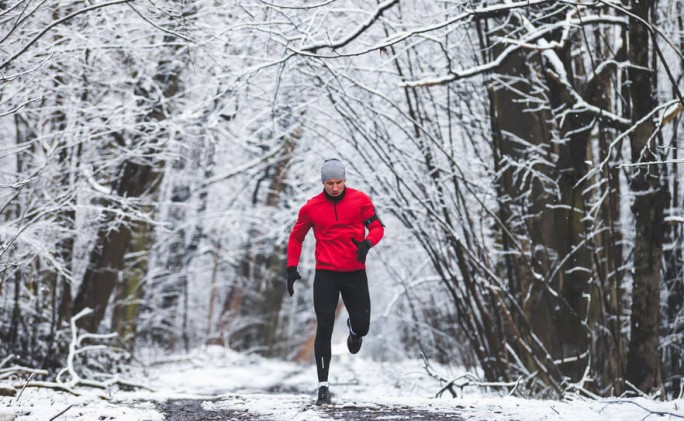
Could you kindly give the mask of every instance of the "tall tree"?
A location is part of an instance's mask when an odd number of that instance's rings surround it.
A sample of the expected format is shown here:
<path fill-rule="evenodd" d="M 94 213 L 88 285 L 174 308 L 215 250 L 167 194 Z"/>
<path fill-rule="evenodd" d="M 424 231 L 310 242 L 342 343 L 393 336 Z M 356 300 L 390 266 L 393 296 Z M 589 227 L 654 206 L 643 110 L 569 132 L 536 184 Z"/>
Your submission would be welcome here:
<path fill-rule="evenodd" d="M 166 54 L 160 56 L 155 72 L 149 79 L 143 77 L 133 86 L 139 112 L 137 124 L 139 129 L 131 134 L 125 133 L 113 133 L 115 145 L 121 148 L 138 150 L 140 155 L 123 160 L 110 183 L 117 198 L 154 198 L 158 191 L 161 167 L 164 161 L 163 138 L 170 135 L 162 123 L 171 116 L 173 101 L 181 91 L 181 75 L 184 68 L 182 61 L 175 57 L 182 45 L 176 43 L 177 35 L 165 34 L 161 43 L 166 46 Z M 128 251 L 138 252 L 149 249 L 149 245 L 139 241 L 150 237 L 142 232 L 134 243 L 136 222 L 127 217 L 121 218 L 117 215 L 116 202 L 110 201 L 104 205 L 104 221 L 99 230 L 95 244 L 91 252 L 87 269 L 74 301 L 74 314 L 87 307 L 94 309 L 91 314 L 79 320 L 79 326 L 90 331 L 96 331 L 102 320 L 111 298 L 112 293 L 119 282 L 127 283 L 124 295 L 139 294 L 141 276 L 135 273 L 131 278 L 124 270 L 125 256 Z M 138 229 L 149 230 L 148 225 L 137 225 Z M 144 266 L 135 272 L 147 271 Z M 121 317 L 128 312 L 117 312 Z"/>
<path fill-rule="evenodd" d="M 657 148 L 653 111 L 656 105 L 655 88 L 656 70 L 652 65 L 652 55 L 656 53 L 648 25 L 653 24 L 654 1 L 634 0 L 630 2 L 633 14 L 630 18 L 628 57 L 631 65 L 628 71 L 631 116 L 634 128 L 630 136 L 631 160 L 634 165 L 629 182 L 634 195 L 632 210 L 635 222 L 634 271 L 633 279 L 629 350 L 627 365 L 627 380 L 641 391 L 650 391 L 659 386 L 661 382 L 659 347 L 660 315 L 660 288 L 664 232 L 664 210 L 670 200 L 667 186 L 663 181 L 662 166 Z"/>

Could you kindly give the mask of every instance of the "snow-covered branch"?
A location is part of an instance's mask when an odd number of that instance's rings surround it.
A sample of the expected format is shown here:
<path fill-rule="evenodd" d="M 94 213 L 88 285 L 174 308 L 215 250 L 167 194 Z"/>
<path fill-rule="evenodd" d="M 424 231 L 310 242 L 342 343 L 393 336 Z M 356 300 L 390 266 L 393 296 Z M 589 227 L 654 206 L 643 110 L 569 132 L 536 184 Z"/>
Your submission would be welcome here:
<path fill-rule="evenodd" d="M 1 368 L 11 357 L 6 358 L 0 366 L 0 380 L 12 378 L 18 375 L 27 374 L 31 376 L 26 382 L 14 382 L 12 390 L 28 387 L 37 388 L 47 388 L 64 391 L 74 395 L 79 395 L 78 387 L 83 386 L 97 388 L 106 390 L 111 387 L 117 385 L 150 390 L 147 386 L 138 383 L 125 380 L 116 375 L 105 381 L 100 381 L 83 378 L 76 370 L 76 356 L 93 351 L 112 351 L 121 352 L 109 346 L 97 345 L 83 346 L 82 342 L 88 340 L 108 340 L 118 336 L 114 334 L 79 334 L 76 322 L 80 319 L 92 313 L 91 309 L 85 308 L 72 318 L 70 322 L 72 332 L 66 366 L 56 374 L 56 382 L 42 381 L 32 381 L 33 376 L 47 376 L 49 371 L 19 366 L 13 366 Z M 68 374 L 69 380 L 62 379 L 63 374 Z"/>
<path fill-rule="evenodd" d="M 305 46 L 300 49 L 290 48 L 298 54 L 308 53 L 315 54 L 319 49 L 326 48 L 333 49 L 333 50 L 341 48 L 347 45 L 364 33 L 369 28 L 383 15 L 383 13 L 399 2 L 399 0 L 385 0 L 384 2 L 378 5 L 376 9 L 366 21 L 361 24 L 345 37 L 339 40 L 326 43 L 321 43 Z"/>
<path fill-rule="evenodd" d="M 333 49 L 342 47 L 355 39 L 373 23 L 388 7 L 392 5 L 387 3 L 396 3 L 392 0 L 389 0 L 378 7 L 378 9 L 371 19 L 359 27 L 342 41 L 338 42 L 322 43 L 304 47 L 300 49 L 296 49 L 292 47 L 290 49 L 300 54 L 314 56 L 320 58 L 334 58 L 358 56 L 385 49 L 412 37 L 431 32 L 453 25 L 453 24 L 475 18 L 480 19 L 497 16 L 515 9 L 541 5 L 552 2 L 549 0 L 537 0 L 521 1 L 504 4 L 486 6 L 481 8 L 468 10 L 444 21 L 395 34 L 365 49 L 345 53 L 337 52 L 333 55 L 322 55 L 315 52 L 320 49 L 328 47 Z M 386 6 L 381 12 L 380 9 L 384 6 Z"/>
<path fill-rule="evenodd" d="M 119 4 L 128 3 L 134 0 L 116 0 L 109 2 L 95 5 L 83 8 L 55 21 L 48 25 L 30 40 L 21 48 L 11 56 L 1 63 L 0 64 L 0 70 L 2 70 L 23 54 L 40 39 L 52 29 L 72 19 L 77 16 L 99 9 Z"/>
<path fill-rule="evenodd" d="M 458 387 L 463 397 L 463 390 L 465 387 L 472 386 L 483 388 L 509 388 L 511 396 L 516 391 L 523 378 L 519 378 L 516 382 L 488 382 L 480 379 L 475 375 L 470 372 L 452 379 L 448 379 L 438 373 L 430 364 L 425 355 L 421 352 L 421 357 L 424 363 L 424 368 L 429 375 L 443 384 L 436 394 L 436 397 L 440 397 L 447 391 L 450 393 L 452 398 L 458 397 L 458 393 L 454 390 Z"/>

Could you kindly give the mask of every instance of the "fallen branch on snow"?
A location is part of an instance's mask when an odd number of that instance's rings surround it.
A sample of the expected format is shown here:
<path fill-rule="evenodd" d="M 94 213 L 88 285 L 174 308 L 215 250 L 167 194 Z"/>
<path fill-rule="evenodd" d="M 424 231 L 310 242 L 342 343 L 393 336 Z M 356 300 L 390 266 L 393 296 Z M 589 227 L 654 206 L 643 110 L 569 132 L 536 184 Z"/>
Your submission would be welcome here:
<path fill-rule="evenodd" d="M 436 373 L 423 353 L 420 353 L 421 356 L 424 362 L 424 368 L 429 375 L 445 385 L 436 393 L 436 397 L 441 397 L 445 391 L 449 391 L 453 399 L 459 396 L 458 395 L 454 388 L 459 388 L 460 390 L 461 396 L 463 396 L 463 389 L 467 386 L 473 386 L 485 388 L 491 387 L 512 388 L 509 393 L 509 395 L 513 395 L 517 389 L 522 379 L 520 378 L 514 382 L 489 382 L 483 381 L 476 377 L 474 374 L 468 373 L 450 380 Z"/>
<path fill-rule="evenodd" d="M 29 374 L 29 379 L 25 382 L 16 382 L 10 385 L 0 385 L 0 396 L 4 392 L 11 396 L 15 396 L 19 388 L 22 392 L 27 387 L 49 388 L 66 392 L 76 396 L 81 396 L 76 387 L 83 386 L 107 390 L 115 385 L 152 391 L 149 387 L 135 382 L 127 381 L 115 376 L 103 381 L 93 380 L 82 377 L 75 368 L 76 357 L 92 351 L 122 351 L 124 350 L 104 345 L 82 345 L 85 340 L 109 340 L 119 336 L 115 334 L 95 334 L 87 333 L 79 335 L 76 323 L 79 319 L 91 313 L 92 309 L 86 308 L 71 318 L 71 341 L 66 366 L 57 373 L 55 382 L 37 381 L 31 381 L 35 375 L 47 375 L 49 371 L 20 366 L 14 366 L 0 369 L 0 380 L 7 379 L 18 375 Z M 0 363 L 0 367 L 8 363 L 13 356 L 9 356 Z M 104 399 L 110 399 L 106 395 L 99 395 Z M 68 380 L 62 379 L 67 376 Z"/>
<path fill-rule="evenodd" d="M 35 369 L 27 367 L 22 366 L 18 366 L 14 366 L 5 368 L 0 370 L 0 380 L 12 377 L 13 376 L 21 374 L 38 375 L 47 375 L 48 371 L 40 369 Z"/>
<path fill-rule="evenodd" d="M 654 415 L 663 416 L 667 415 L 673 417 L 680 418 L 684 419 L 684 416 L 675 413 L 664 411 L 656 411 L 649 409 L 642 405 L 636 402 L 629 400 L 621 400 L 617 399 L 619 400 L 602 401 L 608 405 L 613 404 L 629 404 L 634 405 L 650 413 L 646 416 Z"/>

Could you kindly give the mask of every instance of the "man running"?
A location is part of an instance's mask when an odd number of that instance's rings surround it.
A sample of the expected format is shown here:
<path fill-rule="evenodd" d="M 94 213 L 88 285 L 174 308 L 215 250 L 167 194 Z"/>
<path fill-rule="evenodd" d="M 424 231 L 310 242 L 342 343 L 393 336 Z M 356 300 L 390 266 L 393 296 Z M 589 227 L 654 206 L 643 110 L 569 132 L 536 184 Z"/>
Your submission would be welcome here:
<path fill-rule="evenodd" d="M 380 241 L 384 233 L 384 226 L 378 217 L 372 202 L 366 194 L 345 186 L 346 179 L 345 168 L 339 159 L 328 159 L 321 166 L 321 179 L 325 190 L 306 202 L 301 208 L 289 238 L 287 253 L 287 288 L 291 297 L 294 293 L 294 282 L 301 278 L 297 269 L 304 239 L 312 227 L 316 241 L 315 250 L 316 268 L 314 282 L 314 305 L 317 321 L 317 327 L 314 350 L 319 383 L 317 405 L 331 404 L 328 384 L 328 376 L 331 357 L 331 340 L 337 305 L 340 294 L 349 315 L 347 322 L 349 333 L 347 344 L 350 353 L 355 354 L 360 350 L 363 336 L 368 333 L 370 322 L 370 300 L 365 265 L 367 252 Z"/>

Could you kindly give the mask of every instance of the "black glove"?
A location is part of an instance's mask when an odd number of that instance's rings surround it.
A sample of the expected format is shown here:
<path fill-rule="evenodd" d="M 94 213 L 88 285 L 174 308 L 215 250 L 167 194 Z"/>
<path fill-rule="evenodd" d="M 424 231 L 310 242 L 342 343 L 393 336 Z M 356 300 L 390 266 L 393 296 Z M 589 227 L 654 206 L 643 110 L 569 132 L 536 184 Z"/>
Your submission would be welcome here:
<path fill-rule="evenodd" d="M 294 292 L 294 287 L 293 289 L 294 283 L 295 281 L 301 279 L 301 276 L 298 271 L 296 266 L 291 266 L 287 268 L 287 290 L 290 296 L 293 296 Z"/>
<path fill-rule="evenodd" d="M 372 247 L 372 243 L 368 240 L 358 241 L 352 238 L 352 242 L 356 245 L 357 249 L 356 256 L 357 256 L 357 260 L 363 264 L 365 264 L 366 257 L 368 252 Z"/>

